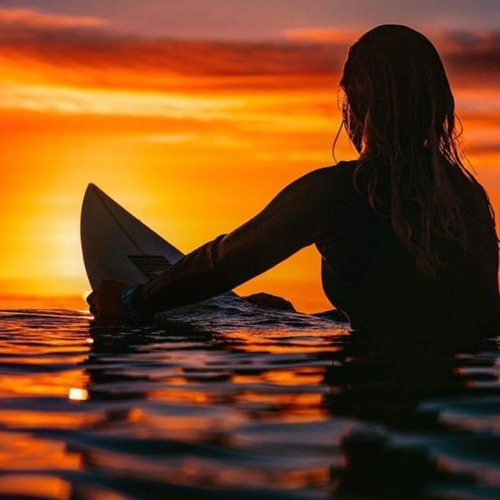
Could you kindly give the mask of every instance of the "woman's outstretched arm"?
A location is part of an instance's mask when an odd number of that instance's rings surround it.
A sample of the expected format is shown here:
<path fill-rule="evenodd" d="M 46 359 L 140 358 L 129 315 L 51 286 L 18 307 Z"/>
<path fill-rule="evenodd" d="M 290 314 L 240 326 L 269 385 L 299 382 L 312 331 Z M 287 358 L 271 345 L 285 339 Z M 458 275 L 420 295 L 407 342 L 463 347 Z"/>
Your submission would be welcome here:
<path fill-rule="evenodd" d="M 325 180 L 332 178 L 332 168 L 323 168 L 310 173 L 292 183 L 282 191 L 256 216 L 229 234 L 222 235 L 191 252 L 157 278 L 139 288 L 133 299 L 133 309 L 140 314 L 148 314 L 191 304 L 224 293 L 271 268 L 304 247 L 315 242 L 322 228 L 321 222 L 324 217 L 325 193 Z M 91 311 L 98 317 L 104 317 L 125 315 L 118 296 L 124 288 L 108 283 L 90 296 Z"/>

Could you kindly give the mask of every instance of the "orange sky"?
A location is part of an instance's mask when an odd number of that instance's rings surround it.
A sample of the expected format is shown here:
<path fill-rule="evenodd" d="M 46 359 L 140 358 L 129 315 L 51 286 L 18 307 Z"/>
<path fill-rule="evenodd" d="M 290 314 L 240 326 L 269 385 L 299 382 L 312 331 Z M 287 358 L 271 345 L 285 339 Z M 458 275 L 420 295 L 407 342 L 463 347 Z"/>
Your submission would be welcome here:
<path fill-rule="evenodd" d="M 115 34 L 96 19 L 44 15 L 31 11 L 20 20 L 0 10 L 0 23 L 5 34 L 0 40 L 0 132 L 2 139 L 2 192 L 0 198 L 0 294 L 53 295 L 79 294 L 88 288 L 79 247 L 79 215 L 81 200 L 87 183 L 92 181 L 178 247 L 187 252 L 205 241 L 230 230 L 255 214 L 287 182 L 314 168 L 332 163 L 331 144 L 339 125 L 336 96 L 339 73 L 349 42 L 346 31 L 291 31 L 287 43 L 227 43 L 142 39 Z M 498 36 L 483 31 L 467 38 L 436 30 L 433 38 L 443 54 L 455 90 L 458 112 L 465 128 L 464 147 L 500 214 L 500 64 Z M 311 248 L 241 288 L 242 294 L 262 290 L 287 296 L 301 309 L 311 311 L 329 307 L 319 287 L 319 256 Z M 337 151 L 337 158 L 351 158 L 353 153 L 344 137 Z M 358 36 L 352 29 L 352 42 Z"/>

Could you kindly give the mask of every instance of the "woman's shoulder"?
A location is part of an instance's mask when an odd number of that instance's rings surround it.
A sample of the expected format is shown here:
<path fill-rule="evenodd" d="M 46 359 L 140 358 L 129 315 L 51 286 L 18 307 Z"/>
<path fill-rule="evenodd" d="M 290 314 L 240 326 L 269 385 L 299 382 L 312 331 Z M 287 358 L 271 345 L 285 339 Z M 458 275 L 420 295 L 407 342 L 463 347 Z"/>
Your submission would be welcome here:
<path fill-rule="evenodd" d="M 275 199 L 283 205 L 299 207 L 305 212 L 313 212 L 338 211 L 347 209 L 358 201 L 359 195 L 354 186 L 353 175 L 357 162 L 340 162 L 335 165 L 317 168 L 297 179 L 288 185 Z"/>
<path fill-rule="evenodd" d="M 318 168 L 306 174 L 295 181 L 292 185 L 295 184 L 312 189 L 317 192 L 318 191 L 326 190 L 330 191 L 345 190 L 353 186 L 353 175 L 357 165 L 357 161 L 342 161 L 337 164 Z"/>
<path fill-rule="evenodd" d="M 351 176 L 354 172 L 358 165 L 358 160 L 352 160 L 350 161 L 341 161 L 333 165 L 318 168 L 309 173 L 309 174 L 320 176 L 330 176 L 337 177 L 346 175 L 346 174 Z"/>

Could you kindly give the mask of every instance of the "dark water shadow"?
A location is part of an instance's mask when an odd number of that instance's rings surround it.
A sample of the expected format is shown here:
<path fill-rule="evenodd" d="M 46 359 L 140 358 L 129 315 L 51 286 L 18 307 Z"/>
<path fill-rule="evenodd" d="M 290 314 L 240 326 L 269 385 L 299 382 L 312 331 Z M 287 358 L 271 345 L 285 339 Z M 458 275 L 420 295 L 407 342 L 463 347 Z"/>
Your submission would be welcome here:
<path fill-rule="evenodd" d="M 441 421 L 439 412 L 424 411 L 421 404 L 430 400 L 461 400 L 478 395 L 477 389 L 470 386 L 461 369 L 464 365 L 463 352 L 472 356 L 491 345 L 488 339 L 482 339 L 468 332 L 416 331 L 394 332 L 357 332 L 352 334 L 350 341 L 344 348 L 342 361 L 333 365 L 324 378 L 332 389 L 326 402 L 332 417 L 345 415 L 383 426 L 379 432 L 355 432 L 344 438 L 341 444 L 344 461 L 342 469 L 332 471 L 332 482 L 335 486 L 333 496 L 364 498 L 389 498 L 400 499 L 468 497 L 468 493 L 488 493 L 488 487 L 483 489 L 473 469 L 465 472 L 447 469 L 440 460 L 439 451 L 450 452 L 450 442 L 456 447 L 457 457 L 461 455 L 460 444 L 474 442 L 474 446 L 482 448 L 486 442 L 500 450 L 500 439 L 496 436 L 471 435 L 462 429 L 452 428 Z M 498 394 L 498 387 L 480 394 Z M 468 450 L 464 450 L 461 458 L 468 459 Z"/>

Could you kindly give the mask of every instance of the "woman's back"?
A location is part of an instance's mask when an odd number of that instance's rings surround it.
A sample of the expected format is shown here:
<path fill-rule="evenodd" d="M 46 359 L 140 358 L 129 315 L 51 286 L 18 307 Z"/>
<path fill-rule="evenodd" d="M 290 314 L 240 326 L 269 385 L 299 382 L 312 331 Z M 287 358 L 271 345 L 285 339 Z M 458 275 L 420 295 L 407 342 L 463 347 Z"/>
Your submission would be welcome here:
<path fill-rule="evenodd" d="M 417 269 L 415 256 L 405 248 L 394 232 L 389 217 L 376 212 L 356 189 L 354 178 L 357 162 L 341 163 L 337 168 L 343 169 L 343 189 L 349 191 L 351 200 L 346 217 L 349 222 L 342 233 L 335 227 L 335 238 L 331 241 L 318 245 L 323 257 L 323 283 L 328 297 L 348 314 L 353 327 L 362 329 L 425 328 L 452 330 L 470 328 L 486 333 L 499 326 L 500 307 L 497 283 L 498 249 L 495 231 L 487 200 L 480 186 L 471 182 L 459 169 L 450 169 L 451 184 L 461 198 L 465 213 L 464 219 L 471 243 L 466 253 L 443 240 L 441 247 L 449 246 L 447 262 L 437 270 L 435 276 L 427 276 Z"/>

